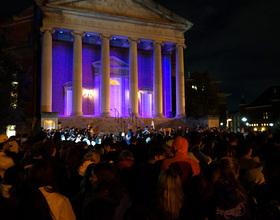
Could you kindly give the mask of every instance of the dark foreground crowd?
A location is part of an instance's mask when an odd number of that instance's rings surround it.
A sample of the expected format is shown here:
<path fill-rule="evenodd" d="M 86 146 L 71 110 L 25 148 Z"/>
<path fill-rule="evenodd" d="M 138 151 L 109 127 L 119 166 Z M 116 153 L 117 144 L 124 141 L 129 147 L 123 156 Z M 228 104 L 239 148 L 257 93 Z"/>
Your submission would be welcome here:
<path fill-rule="evenodd" d="M 139 136 L 130 131 L 129 140 L 121 139 L 116 140 L 113 136 L 103 136 L 100 141 L 84 141 L 62 140 L 62 132 L 54 132 L 50 137 L 44 130 L 33 137 L 23 137 L 19 136 L 8 139 L 5 134 L 0 135 L 0 177 L 1 181 L 0 194 L 0 219 L 45 220 L 70 220 L 74 219 L 89 220 L 139 220 L 164 220 L 187 219 L 203 220 L 220 219 L 228 220 L 237 219 L 280 219 L 280 139 L 278 134 L 269 134 L 265 132 L 245 136 L 241 134 L 229 133 L 208 130 L 203 132 L 176 132 L 171 135 L 158 132 L 149 133 Z"/>

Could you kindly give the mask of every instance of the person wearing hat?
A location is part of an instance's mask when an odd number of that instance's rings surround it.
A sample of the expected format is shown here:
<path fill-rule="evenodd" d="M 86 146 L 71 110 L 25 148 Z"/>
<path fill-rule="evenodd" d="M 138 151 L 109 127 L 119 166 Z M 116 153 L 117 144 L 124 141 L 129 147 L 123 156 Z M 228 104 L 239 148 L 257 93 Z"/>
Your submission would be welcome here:
<path fill-rule="evenodd" d="M 5 150 L 8 150 L 9 148 L 8 139 L 7 135 L 3 134 L 1 134 L 0 137 L 0 178 L 3 179 L 5 171 L 10 167 L 14 165 L 15 165 L 12 159 L 5 154 Z"/>

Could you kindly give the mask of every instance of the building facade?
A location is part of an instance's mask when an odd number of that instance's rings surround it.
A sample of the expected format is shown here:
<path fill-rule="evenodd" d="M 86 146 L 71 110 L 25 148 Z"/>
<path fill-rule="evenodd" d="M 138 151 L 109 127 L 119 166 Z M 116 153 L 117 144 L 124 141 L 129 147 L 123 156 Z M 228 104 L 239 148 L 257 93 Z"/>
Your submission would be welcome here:
<path fill-rule="evenodd" d="M 243 96 L 240 105 L 240 111 L 233 114 L 228 115 L 228 119 L 226 119 L 230 122 L 230 126 L 231 131 L 236 132 L 258 132 L 274 130 L 276 125 L 279 124 L 280 118 L 280 86 L 278 85 L 271 86 L 261 94 L 253 101 L 247 105 Z"/>
<path fill-rule="evenodd" d="M 116 111 L 125 117 L 131 112 L 140 117 L 170 117 L 172 112 L 171 63 L 171 53 L 175 54 L 176 100 L 176 117 L 185 117 L 184 69 L 183 52 L 185 45 L 184 34 L 193 24 L 150 0 L 121 0 L 117 1 L 109 0 L 89 0 L 87 1 L 35 1 L 42 11 L 42 64 L 41 95 L 41 113 L 48 113 L 57 112 L 60 117 L 82 116 L 107 117 L 114 116 Z"/>

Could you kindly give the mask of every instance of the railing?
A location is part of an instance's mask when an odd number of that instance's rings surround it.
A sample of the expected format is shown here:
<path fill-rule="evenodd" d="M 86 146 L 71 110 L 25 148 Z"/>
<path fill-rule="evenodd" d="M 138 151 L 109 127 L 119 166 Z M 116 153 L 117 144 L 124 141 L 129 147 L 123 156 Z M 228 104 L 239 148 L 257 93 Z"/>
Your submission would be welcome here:
<path fill-rule="evenodd" d="M 126 129 L 125 128 L 129 127 L 129 126 L 125 120 L 123 118 L 116 108 L 114 108 L 115 112 L 115 119 L 117 119 L 119 124 L 120 122 L 121 124 L 121 129 L 122 127 L 125 132 Z"/>
<path fill-rule="evenodd" d="M 129 108 L 129 117 L 131 117 L 131 121 L 133 125 L 134 121 L 135 118 L 135 126 L 138 127 L 137 123 L 139 122 L 143 127 L 144 128 L 145 128 L 144 124 L 141 122 L 139 118 L 135 115 L 133 111 Z"/>

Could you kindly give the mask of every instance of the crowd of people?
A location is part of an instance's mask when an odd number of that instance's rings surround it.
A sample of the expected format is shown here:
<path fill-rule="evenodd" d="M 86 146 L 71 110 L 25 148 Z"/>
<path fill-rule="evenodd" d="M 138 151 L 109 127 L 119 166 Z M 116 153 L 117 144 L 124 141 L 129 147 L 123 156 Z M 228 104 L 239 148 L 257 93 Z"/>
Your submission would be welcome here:
<path fill-rule="evenodd" d="M 89 125 L 86 129 L 79 130 L 74 128 L 68 129 L 61 128 L 56 131 L 41 131 L 35 136 L 18 135 L 9 138 L 4 134 L 0 134 L 0 219 L 43 219 L 69 220 L 74 219 L 91 220 L 135 220 L 139 219 L 164 220 L 190 219 L 207 220 L 216 219 L 220 220 L 249 219 L 255 220 L 268 219 L 280 219 L 280 134 L 263 132 L 247 135 L 214 129 L 194 130 L 182 131 L 182 128 L 156 131 L 147 127 L 143 130 L 139 128 L 134 133 L 130 128 L 126 134 L 121 132 L 116 137 L 112 134 L 104 135 L 96 135 Z"/>

